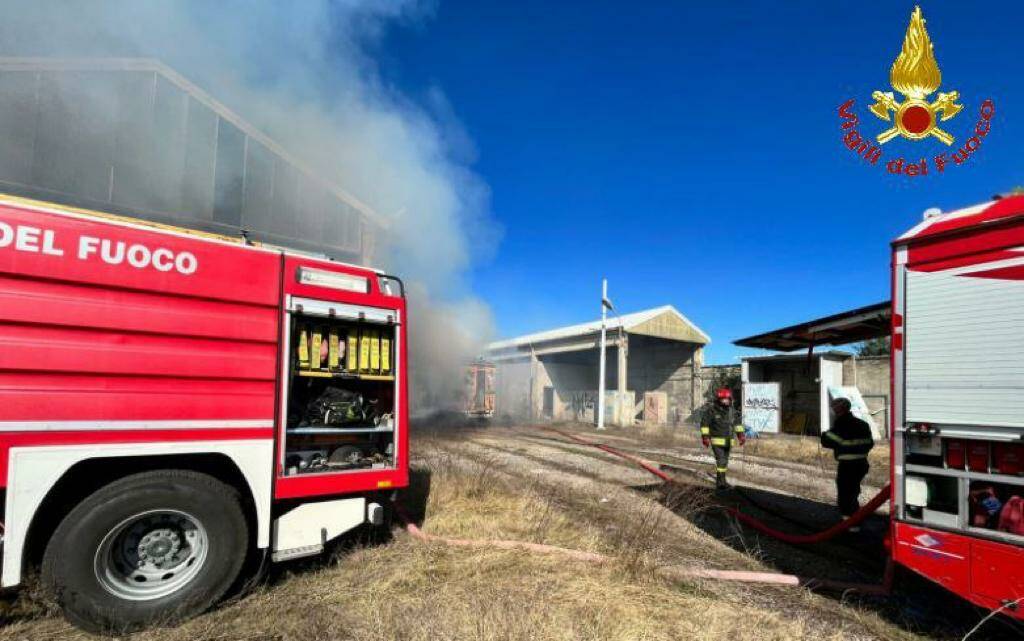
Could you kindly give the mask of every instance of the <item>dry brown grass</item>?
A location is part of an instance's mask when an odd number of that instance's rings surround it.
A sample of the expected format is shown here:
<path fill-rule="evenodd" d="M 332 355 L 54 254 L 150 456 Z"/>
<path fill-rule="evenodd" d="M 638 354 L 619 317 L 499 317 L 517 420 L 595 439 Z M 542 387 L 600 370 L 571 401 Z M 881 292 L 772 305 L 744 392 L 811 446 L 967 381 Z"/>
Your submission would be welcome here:
<path fill-rule="evenodd" d="M 357 551 L 330 568 L 294 577 L 284 584 L 173 629 L 158 629 L 137 637 L 159 641 L 182 641 L 186 639 L 291 639 L 307 641 L 334 639 L 433 641 L 447 639 L 535 640 L 734 639 L 743 640 L 842 639 L 840 632 L 820 637 L 807 622 L 763 609 L 745 609 L 740 617 L 734 605 L 677 589 L 662 582 L 639 582 L 613 568 L 581 564 L 567 565 L 562 559 L 511 552 L 455 549 L 403 540 L 385 548 Z M 53 619 L 27 625 L 16 625 L 4 631 L 4 638 L 67 639 L 85 636 Z"/>
<path fill-rule="evenodd" d="M 480 539 L 510 539 L 592 551 L 607 551 L 597 532 L 573 521 L 549 500 L 546 488 L 542 485 L 525 479 L 513 487 L 507 475 L 502 473 L 499 465 L 491 461 L 471 461 L 447 451 L 428 447 L 426 451 L 427 460 L 423 469 L 430 478 L 430 491 L 426 506 L 427 521 L 425 525 L 430 533 L 450 537 Z"/>
<path fill-rule="evenodd" d="M 758 588 L 696 582 L 677 585 L 656 577 L 649 567 L 662 552 L 659 539 L 671 512 L 646 501 L 628 509 L 593 502 L 593 498 L 561 492 L 533 479 L 510 476 L 500 465 L 465 459 L 451 452 L 420 444 L 421 462 L 418 478 L 430 478 L 423 530 L 435 534 L 462 537 L 516 539 L 613 554 L 619 562 L 603 565 L 569 561 L 565 558 L 483 548 L 454 548 L 438 543 L 423 544 L 402 533 L 385 545 L 348 550 L 336 558 L 283 577 L 238 601 L 174 628 L 159 628 L 133 637 L 156 641 L 263 639 L 314 641 L 333 639 L 423 641 L 460 640 L 712 640 L 765 641 L 911 638 L 877 618 L 793 588 Z M 0 628 L 0 639 L 75 639 L 88 637 L 54 616 L 43 616 Z M 716 542 L 682 540 L 673 548 L 674 562 L 704 564 L 700 559 Z M 693 498 L 684 495 L 673 499 L 684 504 Z M 687 545 L 701 547 L 686 557 Z"/>
<path fill-rule="evenodd" d="M 817 465 L 820 460 L 828 461 L 833 458 L 831 452 L 821 447 L 818 437 L 782 436 L 764 436 L 759 438 L 748 440 L 744 450 L 747 454 L 813 465 Z M 869 461 L 872 467 L 888 469 L 890 456 L 888 443 L 881 442 L 876 444 L 869 455 Z"/>

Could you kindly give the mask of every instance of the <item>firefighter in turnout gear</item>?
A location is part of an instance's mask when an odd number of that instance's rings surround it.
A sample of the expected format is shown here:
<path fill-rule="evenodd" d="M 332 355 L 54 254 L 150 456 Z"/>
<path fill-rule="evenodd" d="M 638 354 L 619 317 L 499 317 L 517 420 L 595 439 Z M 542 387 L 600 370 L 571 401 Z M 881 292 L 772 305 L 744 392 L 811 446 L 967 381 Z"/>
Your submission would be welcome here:
<path fill-rule="evenodd" d="M 872 433 L 868 424 L 851 413 L 851 402 L 845 398 L 835 398 L 831 406 L 835 416 L 832 429 L 823 433 L 820 438 L 822 446 L 833 450 L 834 457 L 838 463 L 836 481 L 838 506 L 843 517 L 849 517 L 859 510 L 858 498 L 861 490 L 861 483 L 869 469 L 867 457 L 874 444 Z M 858 528 L 849 528 L 853 533 Z"/>
<path fill-rule="evenodd" d="M 716 465 L 716 487 L 720 490 L 729 489 L 729 485 L 726 478 L 730 450 L 734 441 L 738 441 L 741 446 L 745 444 L 745 432 L 743 427 L 737 419 L 736 412 L 732 405 L 732 391 L 726 387 L 716 390 L 716 401 L 710 408 L 705 411 L 700 429 L 703 447 L 711 447 L 714 456 Z"/>

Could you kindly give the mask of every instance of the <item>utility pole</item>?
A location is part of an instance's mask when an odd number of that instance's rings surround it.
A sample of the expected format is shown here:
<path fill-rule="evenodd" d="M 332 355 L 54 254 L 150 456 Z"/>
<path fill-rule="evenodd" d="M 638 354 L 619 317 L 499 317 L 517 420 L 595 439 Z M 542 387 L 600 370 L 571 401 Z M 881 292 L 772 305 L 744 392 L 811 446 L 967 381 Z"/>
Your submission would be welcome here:
<path fill-rule="evenodd" d="M 599 363 L 598 401 L 597 414 L 597 429 L 601 430 L 605 429 L 605 399 L 606 357 L 606 330 L 607 310 L 613 308 L 611 302 L 608 298 L 607 289 L 607 279 L 602 279 L 601 318 L 601 329 Z"/>

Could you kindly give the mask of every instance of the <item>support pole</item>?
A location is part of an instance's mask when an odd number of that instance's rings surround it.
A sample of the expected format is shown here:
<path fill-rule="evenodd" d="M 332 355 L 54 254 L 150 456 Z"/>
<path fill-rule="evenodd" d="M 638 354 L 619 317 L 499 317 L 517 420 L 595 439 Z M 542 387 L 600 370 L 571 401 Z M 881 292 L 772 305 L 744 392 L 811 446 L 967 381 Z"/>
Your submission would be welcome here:
<path fill-rule="evenodd" d="M 597 416 L 597 429 L 601 430 L 605 429 L 605 387 L 606 365 L 606 344 L 607 292 L 607 279 L 602 279 L 602 286 L 601 311 L 601 329 L 599 363 L 598 399 Z"/>
<path fill-rule="evenodd" d="M 628 337 L 620 325 L 619 330 L 617 357 L 617 391 L 621 396 L 626 393 L 628 385 L 627 377 L 628 371 Z"/>

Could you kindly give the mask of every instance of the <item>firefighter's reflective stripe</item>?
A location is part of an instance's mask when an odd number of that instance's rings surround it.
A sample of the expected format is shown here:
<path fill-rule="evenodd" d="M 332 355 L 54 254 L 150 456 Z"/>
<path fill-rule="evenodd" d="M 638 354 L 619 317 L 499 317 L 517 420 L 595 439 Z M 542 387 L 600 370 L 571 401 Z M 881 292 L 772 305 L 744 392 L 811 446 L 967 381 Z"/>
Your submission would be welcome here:
<path fill-rule="evenodd" d="M 730 445 L 731 440 L 730 438 L 714 437 L 711 440 L 712 445 L 724 447 Z"/>
<path fill-rule="evenodd" d="M 729 468 L 725 467 L 716 466 L 716 471 L 719 473 L 725 473 L 729 470 L 727 469 Z"/>
<path fill-rule="evenodd" d="M 710 432 L 710 428 L 707 426 L 701 426 L 700 431 L 701 435 L 708 435 Z"/>
<path fill-rule="evenodd" d="M 737 434 L 741 433 L 745 433 L 745 428 L 741 425 L 736 425 L 734 429 Z"/>
<path fill-rule="evenodd" d="M 841 454 L 836 457 L 838 461 L 853 460 L 861 460 L 867 458 L 867 453 L 863 454 Z"/>
<path fill-rule="evenodd" d="M 832 431 L 825 432 L 825 437 L 844 447 L 851 447 L 865 445 L 873 445 L 874 442 L 872 438 L 860 439 L 844 439 L 840 437 Z"/>

